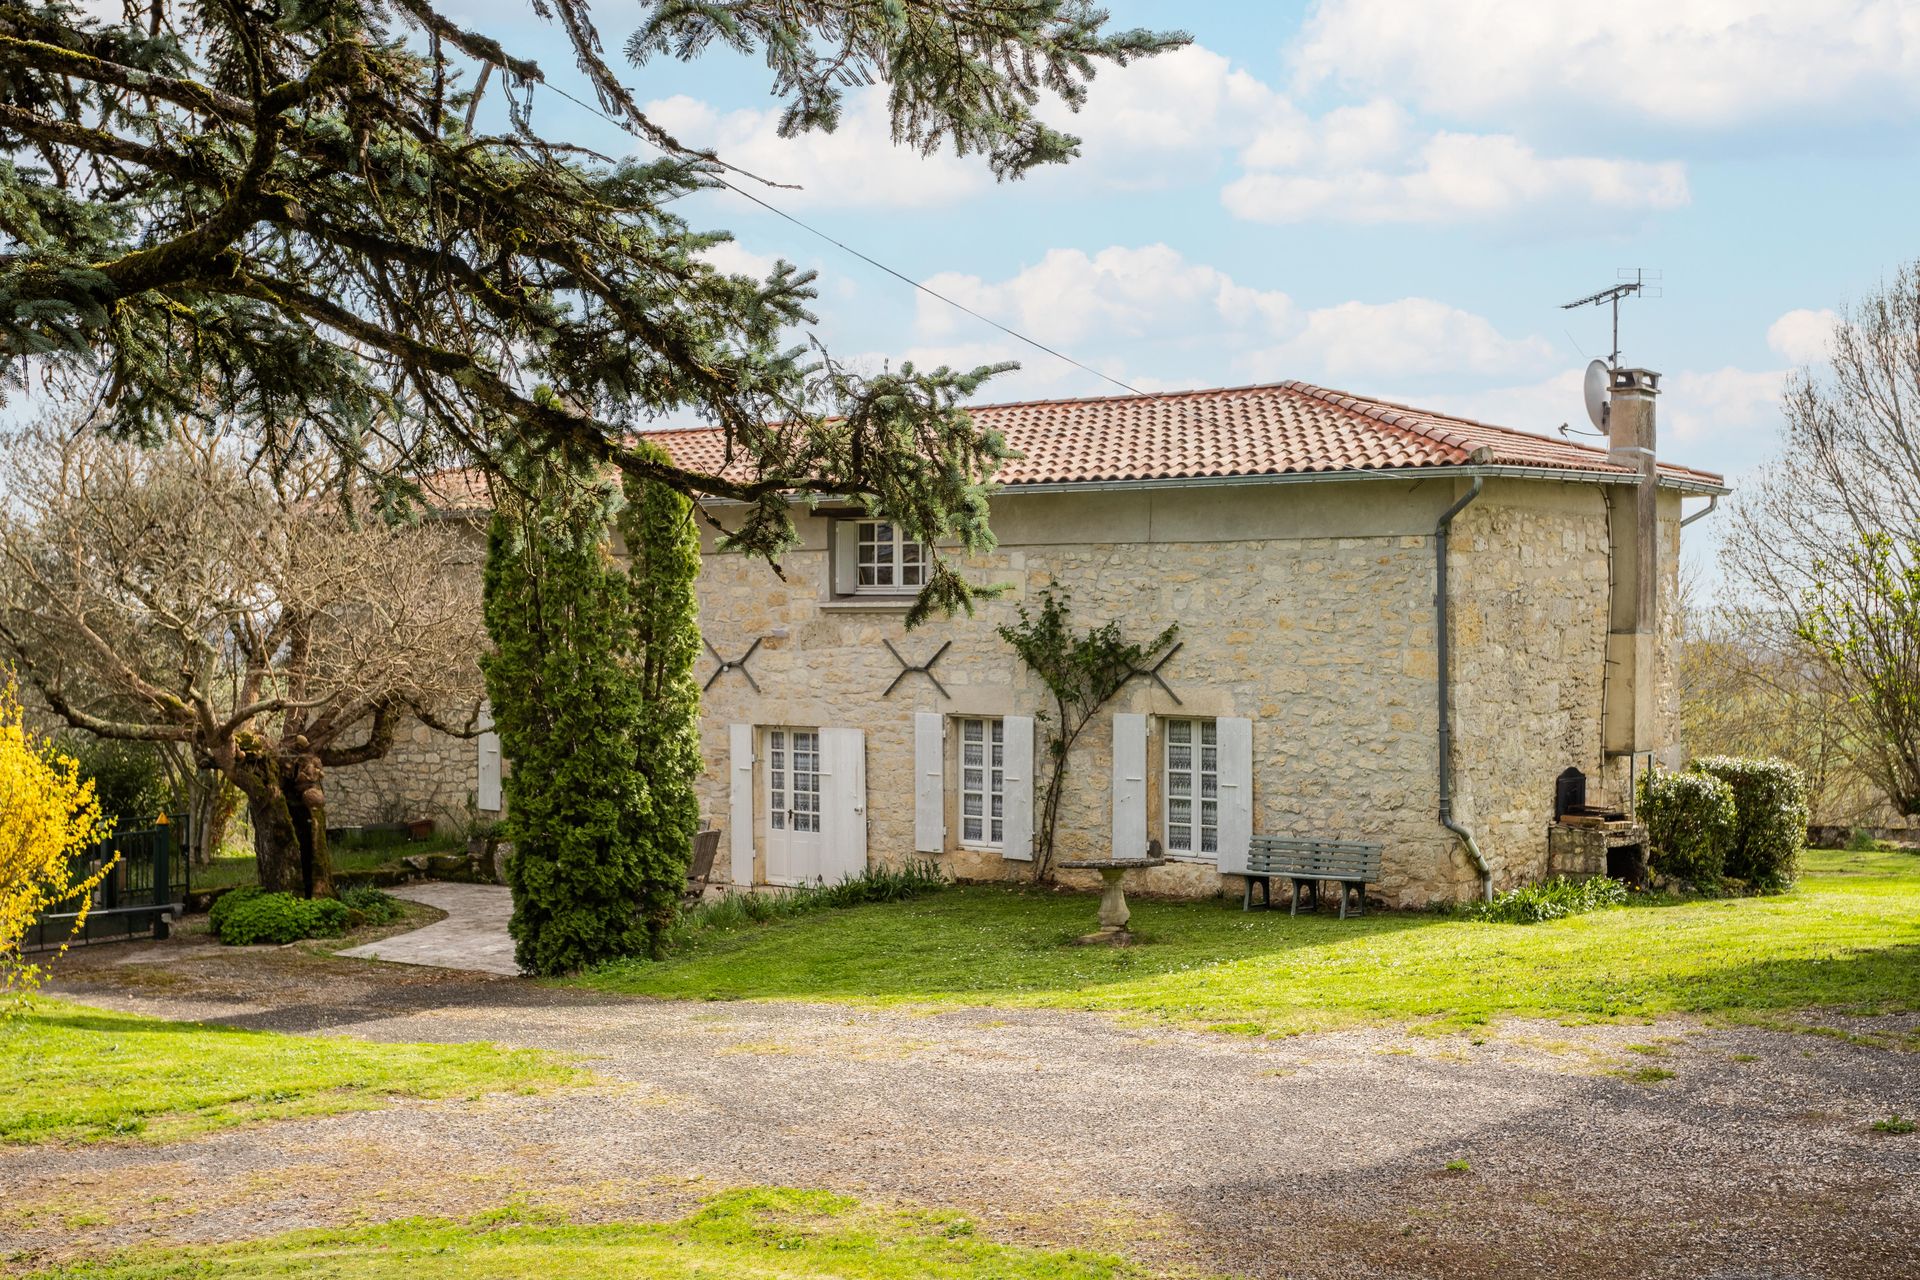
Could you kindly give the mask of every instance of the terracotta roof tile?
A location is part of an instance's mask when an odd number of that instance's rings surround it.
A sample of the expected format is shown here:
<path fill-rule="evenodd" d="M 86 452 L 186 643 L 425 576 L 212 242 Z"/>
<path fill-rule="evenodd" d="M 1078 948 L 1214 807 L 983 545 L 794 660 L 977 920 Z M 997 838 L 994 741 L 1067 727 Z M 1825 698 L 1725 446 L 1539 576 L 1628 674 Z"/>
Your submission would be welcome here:
<path fill-rule="evenodd" d="M 1018 456 L 1004 464 L 994 479 L 1006 486 L 1439 468 L 1475 464 L 1626 475 L 1632 471 L 1609 461 L 1604 449 L 1291 381 L 1258 386 L 1085 399 L 1023 402 L 972 407 L 975 422 L 999 431 Z M 682 466 L 710 472 L 722 470 L 724 439 L 716 428 L 676 428 L 646 433 Z M 1720 475 L 1662 462 L 1660 472 L 1668 479 L 1719 488 Z"/>

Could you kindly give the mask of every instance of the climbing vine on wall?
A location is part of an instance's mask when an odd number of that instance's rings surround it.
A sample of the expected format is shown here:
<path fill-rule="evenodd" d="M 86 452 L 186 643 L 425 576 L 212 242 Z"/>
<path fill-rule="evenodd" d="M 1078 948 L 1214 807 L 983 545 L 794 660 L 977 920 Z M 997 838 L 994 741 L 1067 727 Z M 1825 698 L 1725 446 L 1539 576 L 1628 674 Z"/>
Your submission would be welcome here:
<path fill-rule="evenodd" d="M 1047 780 L 1042 794 L 1034 860 L 1035 880 L 1049 877 L 1054 861 L 1056 830 L 1073 747 L 1100 708 L 1118 692 L 1131 677 L 1172 646 L 1179 626 L 1172 623 L 1146 644 L 1125 641 L 1116 621 L 1076 634 L 1067 591 L 1042 588 L 1036 611 L 1022 604 L 1017 607 L 1017 621 L 996 629 L 1027 667 L 1038 676 L 1054 700 L 1054 708 L 1038 717 L 1046 728 Z M 1144 851 L 1115 851 L 1116 856 L 1143 856 Z"/>

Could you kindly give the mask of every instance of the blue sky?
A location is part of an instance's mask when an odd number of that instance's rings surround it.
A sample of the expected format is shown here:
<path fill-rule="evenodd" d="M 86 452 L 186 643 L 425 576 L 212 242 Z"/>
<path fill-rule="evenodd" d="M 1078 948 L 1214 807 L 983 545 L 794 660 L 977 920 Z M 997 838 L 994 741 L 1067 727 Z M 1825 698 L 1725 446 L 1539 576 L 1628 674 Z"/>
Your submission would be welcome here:
<path fill-rule="evenodd" d="M 1113 2 L 1115 24 L 1188 29 L 1194 48 L 1099 76 L 1088 112 L 1059 120 L 1086 140 L 1080 162 L 999 185 L 974 158 L 920 157 L 889 145 L 876 91 L 855 93 L 837 135 L 778 140 L 764 65 L 724 53 L 687 64 L 618 65 L 659 120 L 747 168 L 804 185 L 766 197 L 896 268 L 1131 385 L 1149 390 L 1298 378 L 1540 431 L 1580 424 L 1579 370 L 1608 347 L 1606 310 L 1561 311 L 1558 304 L 1613 283 L 1618 267 L 1657 268 L 1664 296 L 1624 304 L 1623 358 L 1665 372 L 1662 453 L 1738 477 L 1778 447 L 1777 392 L 1788 369 L 1819 359 L 1828 312 L 1920 252 L 1920 5 L 1898 0 L 1329 0 L 1313 4 Z M 983 400 L 1100 393 L 1113 388 L 938 304 L 726 192 L 687 201 L 689 219 L 737 234 L 722 263 L 756 272 L 778 256 L 821 271 L 820 336 L 837 355 L 863 362 L 1022 360 Z M 474 3 L 463 17 L 538 59 L 555 84 L 587 96 L 557 33 L 518 11 Z M 634 145 L 610 126 L 549 92 L 537 98 L 537 127 L 617 154 Z M 594 13 L 616 59 L 639 6 L 603 2 Z"/>

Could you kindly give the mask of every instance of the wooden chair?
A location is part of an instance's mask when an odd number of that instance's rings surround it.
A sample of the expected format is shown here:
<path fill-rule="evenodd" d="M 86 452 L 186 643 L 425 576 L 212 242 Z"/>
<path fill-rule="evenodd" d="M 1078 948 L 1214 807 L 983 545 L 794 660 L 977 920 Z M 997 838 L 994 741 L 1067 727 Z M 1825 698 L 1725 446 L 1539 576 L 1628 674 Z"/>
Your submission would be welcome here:
<path fill-rule="evenodd" d="M 693 843 L 693 854 L 687 877 L 687 883 L 683 898 L 687 905 L 697 904 L 703 896 L 712 872 L 722 832 L 718 829 L 709 828 L 696 833 Z"/>

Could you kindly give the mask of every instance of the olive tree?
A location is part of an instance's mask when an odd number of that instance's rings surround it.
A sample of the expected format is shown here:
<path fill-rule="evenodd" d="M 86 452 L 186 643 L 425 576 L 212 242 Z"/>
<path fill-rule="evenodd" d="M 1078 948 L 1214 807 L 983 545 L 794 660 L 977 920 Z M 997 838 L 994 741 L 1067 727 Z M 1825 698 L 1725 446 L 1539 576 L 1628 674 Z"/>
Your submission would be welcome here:
<path fill-rule="evenodd" d="M 447 523 L 392 524 L 337 500 L 330 454 L 269 465 L 219 431 L 176 422 L 153 447 L 117 441 L 70 421 L 49 421 L 10 433 L 0 449 L 0 652 L 59 719 L 101 738 L 173 745 L 243 793 L 254 832 L 261 883 L 270 890 L 330 893 L 326 816 L 326 771 L 382 758 L 409 715 L 450 733 L 472 734 L 479 711 L 481 626 L 470 545 Z"/>

